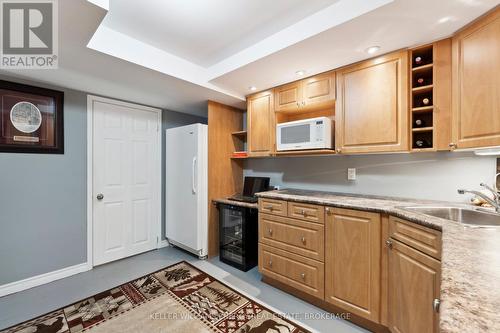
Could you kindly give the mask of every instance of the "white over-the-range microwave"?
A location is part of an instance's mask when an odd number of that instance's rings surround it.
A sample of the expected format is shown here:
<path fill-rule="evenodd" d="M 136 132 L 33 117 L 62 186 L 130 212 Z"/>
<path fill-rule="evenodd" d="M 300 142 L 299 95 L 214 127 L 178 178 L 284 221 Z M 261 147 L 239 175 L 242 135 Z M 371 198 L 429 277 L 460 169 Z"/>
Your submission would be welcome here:
<path fill-rule="evenodd" d="M 318 118 L 313 118 L 277 124 L 276 134 L 278 151 L 298 150 L 311 149 L 332 149 L 333 145 L 333 137 L 334 123 L 332 119 L 328 117 L 316 117 Z"/>

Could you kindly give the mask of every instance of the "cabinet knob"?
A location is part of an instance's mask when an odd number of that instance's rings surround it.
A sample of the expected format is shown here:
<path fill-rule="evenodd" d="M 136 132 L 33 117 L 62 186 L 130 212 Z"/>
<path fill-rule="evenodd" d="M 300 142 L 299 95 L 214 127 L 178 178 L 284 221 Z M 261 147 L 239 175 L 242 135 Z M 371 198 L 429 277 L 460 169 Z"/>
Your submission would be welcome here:
<path fill-rule="evenodd" d="M 304 236 L 301 238 L 301 241 L 304 245 L 306 242 L 306 238 Z"/>
<path fill-rule="evenodd" d="M 302 215 L 305 217 L 306 217 L 307 213 L 305 210 L 301 210 L 300 213 Z"/>
<path fill-rule="evenodd" d="M 272 267 L 272 260 L 270 260 L 268 264 L 269 267 Z"/>
<path fill-rule="evenodd" d="M 440 299 L 437 298 L 433 300 L 433 309 L 435 312 L 439 312 L 440 304 Z"/>
<path fill-rule="evenodd" d="M 339 154 L 343 151 L 340 149 L 336 149 L 336 153 Z"/>
<path fill-rule="evenodd" d="M 302 103 L 302 104 L 304 107 L 306 103 L 305 102 L 304 100 Z"/>
<path fill-rule="evenodd" d="M 457 144 L 455 143 L 450 143 L 449 146 L 451 149 L 456 149 L 457 148 Z"/>
<path fill-rule="evenodd" d="M 269 229 L 268 232 L 271 237 L 273 233 L 273 230 L 271 229 Z"/>
<path fill-rule="evenodd" d="M 306 275 L 307 274 L 303 273 L 301 275 L 302 280 L 305 280 Z"/>
<path fill-rule="evenodd" d="M 332 215 L 332 211 L 328 206 L 325 210 L 327 214 L 328 215 Z"/>
<path fill-rule="evenodd" d="M 385 243 L 388 248 L 391 249 L 393 248 L 393 244 L 392 240 L 388 239 Z"/>
<path fill-rule="evenodd" d="M 96 199 L 100 201 L 104 199 L 104 195 L 102 193 L 98 193 L 100 194 L 97 194 Z"/>
<path fill-rule="evenodd" d="M 298 102 L 296 104 L 298 109 L 300 107 L 300 103 Z"/>

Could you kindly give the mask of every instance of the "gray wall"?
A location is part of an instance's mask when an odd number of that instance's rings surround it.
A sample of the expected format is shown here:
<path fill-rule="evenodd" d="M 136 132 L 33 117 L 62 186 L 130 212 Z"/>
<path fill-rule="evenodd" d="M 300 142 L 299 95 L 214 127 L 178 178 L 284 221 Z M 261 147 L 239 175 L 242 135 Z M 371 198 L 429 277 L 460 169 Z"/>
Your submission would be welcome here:
<path fill-rule="evenodd" d="M 86 137 L 86 121 L 87 93 L 15 79 L 0 75 L 0 80 L 7 80 L 65 91 L 64 114 L 65 138 L 65 155 L 24 154 L 0 153 L 0 285 L 86 262 L 87 245 L 86 232 L 86 188 L 87 184 L 86 173 L 87 154 Z M 164 110 L 162 116 L 164 129 L 199 122 L 206 123 L 207 119 Z M 166 156 L 162 150 L 162 165 L 164 166 Z M 162 199 L 162 218 L 164 215 L 164 200 Z"/>
<path fill-rule="evenodd" d="M 65 155 L 57 155 L 0 153 L 0 285 L 86 262 L 86 97 L 85 93 L 63 89 L 65 94 L 64 111 Z M 45 85 L 38 86 L 53 88 Z"/>
<path fill-rule="evenodd" d="M 246 163 L 244 175 L 267 175 L 271 177 L 271 183 L 282 187 L 366 194 L 395 196 L 460 202 L 467 201 L 468 197 L 458 195 L 456 190 L 460 187 L 477 189 L 482 181 L 493 185 L 496 168 L 496 157 L 478 157 L 472 153 L 441 153 L 368 155 L 360 156 L 343 156 L 261 159 L 250 160 Z M 347 181 L 347 168 L 357 168 L 357 181 Z"/>

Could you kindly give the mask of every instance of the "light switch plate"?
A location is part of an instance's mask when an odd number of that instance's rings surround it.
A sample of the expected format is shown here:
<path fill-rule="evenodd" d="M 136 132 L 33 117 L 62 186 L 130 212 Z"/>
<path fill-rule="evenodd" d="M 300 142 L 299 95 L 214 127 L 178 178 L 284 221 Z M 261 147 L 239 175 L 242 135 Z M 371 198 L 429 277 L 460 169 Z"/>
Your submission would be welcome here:
<path fill-rule="evenodd" d="M 348 180 L 356 180 L 356 169 L 354 168 L 348 168 L 348 173 L 347 171 L 348 175 Z"/>

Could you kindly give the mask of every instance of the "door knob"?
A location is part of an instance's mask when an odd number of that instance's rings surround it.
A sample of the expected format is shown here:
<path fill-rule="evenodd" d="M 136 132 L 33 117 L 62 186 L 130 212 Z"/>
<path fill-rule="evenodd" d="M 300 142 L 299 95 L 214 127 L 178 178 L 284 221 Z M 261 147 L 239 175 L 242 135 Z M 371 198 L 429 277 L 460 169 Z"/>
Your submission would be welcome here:
<path fill-rule="evenodd" d="M 100 201 L 103 200 L 104 196 L 102 193 L 98 193 L 100 194 L 97 194 L 96 198 L 98 198 L 96 199 Z"/>

